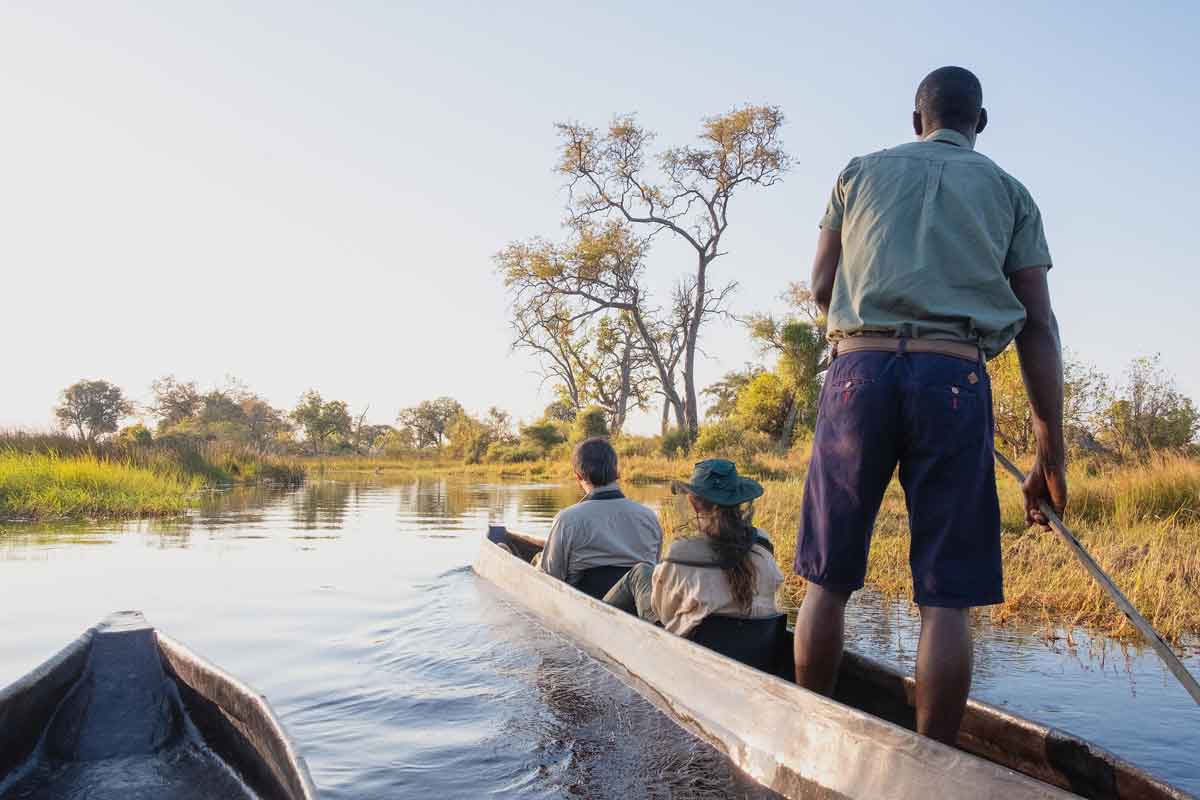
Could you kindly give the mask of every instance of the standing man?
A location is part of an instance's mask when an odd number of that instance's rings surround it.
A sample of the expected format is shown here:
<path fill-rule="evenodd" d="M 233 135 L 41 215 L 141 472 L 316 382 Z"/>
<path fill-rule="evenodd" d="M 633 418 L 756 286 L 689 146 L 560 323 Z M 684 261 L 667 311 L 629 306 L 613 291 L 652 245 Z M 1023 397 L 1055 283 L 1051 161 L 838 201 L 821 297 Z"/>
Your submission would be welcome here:
<path fill-rule="evenodd" d="M 1057 327 L 1046 283 L 1051 261 L 1038 208 L 1025 187 L 973 148 L 988 122 L 978 79 L 965 68 L 944 67 L 929 74 L 918 87 L 912 121 L 917 141 L 851 160 L 839 176 L 822 222 L 811 282 L 816 300 L 825 312 L 836 355 L 824 381 L 805 493 L 794 570 L 809 582 L 795 629 L 796 682 L 826 695 L 833 691 L 842 653 L 845 605 L 851 593 L 863 586 L 871 535 L 883 495 L 897 465 L 909 508 L 914 595 L 922 620 L 916 675 L 917 732 L 950 744 L 955 743 L 971 683 L 972 653 L 968 608 L 1002 602 L 1000 519 L 993 460 L 993 419 L 989 379 L 984 364 L 1015 339 L 1036 430 L 1037 457 L 1024 488 L 1028 522 L 1046 524 L 1038 504 L 1045 500 L 1061 515 L 1066 503 L 1062 417 L 1062 369 Z"/>

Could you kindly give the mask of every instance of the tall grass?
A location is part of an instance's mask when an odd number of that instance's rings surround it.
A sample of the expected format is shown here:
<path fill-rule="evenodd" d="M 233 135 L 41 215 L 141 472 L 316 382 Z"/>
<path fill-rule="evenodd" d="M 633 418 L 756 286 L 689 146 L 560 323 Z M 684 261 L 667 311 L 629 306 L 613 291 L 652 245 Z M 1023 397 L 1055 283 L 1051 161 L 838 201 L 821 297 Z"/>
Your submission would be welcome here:
<path fill-rule="evenodd" d="M 0 517 L 40 519 L 95 516 L 134 517 L 182 513 L 201 485 L 200 478 L 175 472 L 161 472 L 130 464 L 110 462 L 88 454 L 65 456 L 53 454 L 20 453 L 0 450 Z"/>
<path fill-rule="evenodd" d="M 1073 467 L 1069 477 L 1071 498 L 1066 521 L 1090 553 L 1162 635 L 1173 640 L 1200 635 L 1200 462 L 1177 456 L 1161 457 L 1146 465 L 1101 468 Z M 979 611 L 999 623 L 1010 621 L 1048 625 L 1080 625 L 1110 635 L 1133 638 L 1137 632 L 1053 532 L 1026 529 L 1021 489 L 1005 474 L 999 476 L 1006 601 Z M 902 491 L 894 481 L 886 494 L 875 529 L 866 583 L 884 594 L 896 598 L 911 597 L 912 587 L 908 561 L 909 533 Z M 783 590 L 784 603 L 796 606 L 804 594 L 804 581 L 792 574 L 803 486 L 803 468 L 788 480 L 764 482 L 766 490 L 756 509 L 756 524 L 771 533 L 782 570 L 789 578 Z M 662 513 L 665 530 L 683 529 L 688 523 L 673 504 L 665 504 Z"/>
<path fill-rule="evenodd" d="M 299 460 L 254 452 L 231 445 L 168 439 L 145 443 L 114 441 L 87 443 L 65 435 L 0 431 L 0 518 L 126 517 L 177 514 L 189 507 L 199 487 L 244 482 L 297 483 L 305 477 L 305 467 Z"/>
<path fill-rule="evenodd" d="M 61 433 L 38 433 L 22 431 L 0 431 L 0 452 L 54 455 L 60 458 L 87 456 L 106 463 L 126 464 L 164 473 L 182 473 L 189 476 L 198 476 L 208 485 L 264 481 L 291 483 L 302 481 L 307 469 L 299 458 L 263 453 L 230 443 L 198 441 L 192 439 L 170 436 L 143 443 L 113 439 L 90 443 Z"/>

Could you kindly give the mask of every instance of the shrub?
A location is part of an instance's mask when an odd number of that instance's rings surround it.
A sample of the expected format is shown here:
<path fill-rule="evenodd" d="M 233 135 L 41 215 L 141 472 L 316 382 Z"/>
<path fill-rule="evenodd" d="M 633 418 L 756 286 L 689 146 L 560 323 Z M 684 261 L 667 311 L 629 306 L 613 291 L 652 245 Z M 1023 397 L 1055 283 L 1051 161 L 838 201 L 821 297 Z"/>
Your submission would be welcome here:
<path fill-rule="evenodd" d="M 540 451 L 545 452 L 568 439 L 564 429 L 566 427 L 563 423 L 559 423 L 549 420 L 543 420 L 531 424 L 520 429 L 520 436 L 526 443 L 537 447 Z"/>
<path fill-rule="evenodd" d="M 147 445 L 151 443 L 153 439 L 152 433 L 144 424 L 138 423 L 133 425 L 127 426 L 121 429 L 115 438 L 118 443 L 125 445 Z"/>
<path fill-rule="evenodd" d="M 660 448 L 661 453 L 670 458 L 674 458 L 686 455 L 689 451 L 691 443 L 688 433 L 685 429 L 672 429 L 661 437 Z"/>
<path fill-rule="evenodd" d="M 597 406 L 589 406 L 579 411 L 574 424 L 573 439 L 580 440 L 595 437 L 608 437 L 610 434 L 605 411 Z"/>
<path fill-rule="evenodd" d="M 620 436 L 612 442 L 619 458 L 640 457 L 648 457 L 660 452 L 661 437 L 643 436 L 627 434 Z"/>
<path fill-rule="evenodd" d="M 499 442 L 491 445 L 487 451 L 486 458 L 487 462 L 508 464 L 529 462 L 541 459 L 543 454 L 538 448 L 527 443 L 513 444 Z"/>
<path fill-rule="evenodd" d="M 699 431 L 694 446 L 697 454 L 711 456 L 721 455 L 732 451 L 737 447 L 739 439 L 746 434 L 745 429 L 735 422 L 727 418 L 703 425 Z"/>
<path fill-rule="evenodd" d="M 741 426 L 750 431 L 757 431 L 773 436 L 779 436 L 783 428 L 791 400 L 789 391 L 781 378 L 773 373 L 763 373 L 752 380 L 742 392 L 738 395 L 734 417 Z"/>
<path fill-rule="evenodd" d="M 748 465 L 753 462 L 756 456 L 769 450 L 772 444 L 771 439 L 767 434 L 758 431 L 746 430 L 733 420 L 720 420 L 701 427 L 694 445 L 694 451 L 698 456 L 727 458 Z"/>

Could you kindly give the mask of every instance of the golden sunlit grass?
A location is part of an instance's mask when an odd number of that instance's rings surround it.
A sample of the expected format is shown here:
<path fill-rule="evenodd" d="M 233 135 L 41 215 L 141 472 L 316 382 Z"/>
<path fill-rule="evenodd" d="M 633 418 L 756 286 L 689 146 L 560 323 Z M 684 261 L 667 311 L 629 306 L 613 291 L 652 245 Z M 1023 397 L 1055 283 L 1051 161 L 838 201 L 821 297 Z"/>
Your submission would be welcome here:
<path fill-rule="evenodd" d="M 1070 477 L 1071 502 L 1066 521 L 1090 553 L 1162 635 L 1173 640 L 1200 634 L 1200 462 L 1179 457 L 1162 457 L 1144 465 L 1096 470 L 1073 468 Z M 978 611 L 996 622 L 1083 626 L 1110 635 L 1132 638 L 1137 632 L 1053 532 L 1025 529 L 1021 490 L 1005 473 L 1000 479 L 1006 602 Z M 866 582 L 885 595 L 898 598 L 911 597 L 912 589 L 908 561 L 909 536 L 903 496 L 896 482 L 889 488 L 876 526 Z M 788 480 L 764 482 L 766 493 L 757 506 L 755 523 L 771 534 L 780 566 L 789 578 L 783 589 L 783 602 L 795 606 L 803 596 L 804 581 L 792 574 L 803 482 L 802 473 Z M 674 503 L 663 505 L 664 528 L 670 530 L 684 524 Z"/>
<path fill-rule="evenodd" d="M 116 463 L 85 454 L 62 457 L 55 454 L 18 453 L 3 450 L 0 454 L 0 517 L 6 518 L 127 517 L 155 516 L 182 513 L 201 484 L 200 478 L 171 472 L 157 471 L 126 463 Z"/>

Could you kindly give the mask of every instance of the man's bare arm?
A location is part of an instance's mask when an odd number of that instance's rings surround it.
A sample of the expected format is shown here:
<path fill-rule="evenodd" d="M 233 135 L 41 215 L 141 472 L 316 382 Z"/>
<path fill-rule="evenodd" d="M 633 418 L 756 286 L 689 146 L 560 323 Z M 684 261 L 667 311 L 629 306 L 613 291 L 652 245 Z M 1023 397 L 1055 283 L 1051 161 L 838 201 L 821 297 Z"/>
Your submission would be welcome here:
<path fill-rule="evenodd" d="M 821 228 L 813 268 L 811 284 L 814 299 L 823 313 L 828 314 L 834 283 L 842 249 L 841 244 L 840 231 Z"/>
<path fill-rule="evenodd" d="M 1058 326 L 1051 305 L 1045 266 L 1019 270 L 1011 276 L 1010 283 L 1015 294 L 1026 310 L 1026 323 L 1015 341 L 1031 410 L 1037 445 L 1037 457 L 1024 488 L 1026 497 L 1027 521 L 1045 526 L 1047 521 L 1039 509 L 1040 502 L 1046 501 L 1060 516 L 1065 508 L 1067 497 L 1065 473 L 1065 449 L 1063 435 L 1063 374 Z"/>

